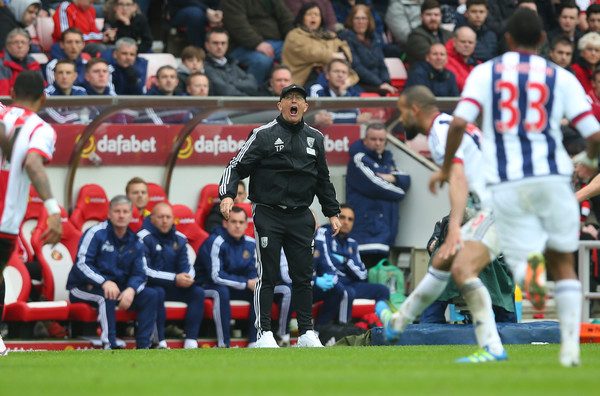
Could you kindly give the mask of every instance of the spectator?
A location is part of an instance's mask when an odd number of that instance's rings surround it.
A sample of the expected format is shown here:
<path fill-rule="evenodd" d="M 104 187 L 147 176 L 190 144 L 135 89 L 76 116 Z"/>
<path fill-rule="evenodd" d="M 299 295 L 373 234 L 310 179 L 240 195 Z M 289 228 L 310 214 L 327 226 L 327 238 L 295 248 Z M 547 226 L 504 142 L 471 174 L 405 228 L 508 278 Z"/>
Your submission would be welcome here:
<path fill-rule="evenodd" d="M 182 51 L 181 56 L 181 62 L 177 69 L 177 73 L 179 81 L 179 90 L 183 92 L 187 86 L 187 79 L 190 74 L 199 72 L 201 73 L 205 73 L 204 66 L 204 61 L 206 56 L 204 51 L 202 48 L 190 45 L 185 47 Z"/>
<path fill-rule="evenodd" d="M 362 298 L 387 301 L 390 297 L 390 290 L 383 284 L 367 283 L 367 270 L 360 257 L 357 242 L 349 236 L 352 231 L 355 219 L 355 213 L 351 206 L 347 204 L 340 205 L 341 212 L 339 216 L 341 225 L 338 235 L 334 235 L 330 225 L 322 226 L 316 231 L 315 242 L 314 265 L 316 274 L 313 300 L 325 300 L 319 315 L 316 319 L 316 325 L 331 324 L 337 312 L 340 323 L 348 323 L 351 318 L 352 307 L 354 299 Z"/>
<path fill-rule="evenodd" d="M 566 69 L 573 72 L 571 65 L 573 56 L 573 45 L 571 41 L 567 38 L 563 36 L 558 36 L 553 39 L 550 45 L 549 58 L 552 62 L 556 63 L 557 65 Z"/>
<path fill-rule="evenodd" d="M 197 339 L 202 321 L 204 308 L 204 290 L 199 286 L 194 284 L 195 273 L 193 264 L 189 259 L 187 252 L 187 238 L 175 228 L 172 208 L 168 203 L 160 202 L 153 207 L 152 214 L 145 220 L 142 228 L 137 234 L 144 246 L 147 265 L 145 269 L 148 280 L 148 285 L 156 290 L 158 295 L 157 328 L 159 344 L 159 348 L 167 348 L 165 333 L 166 311 L 164 301 L 181 301 L 187 304 L 185 320 L 185 334 L 184 349 L 196 349 L 198 345 Z"/>
<path fill-rule="evenodd" d="M 558 19 L 558 27 L 551 30 L 548 34 L 548 38 L 550 42 L 557 36 L 561 35 L 567 37 L 574 45 L 577 50 L 577 41 L 582 37 L 582 33 L 577 26 L 579 11 L 578 6 L 572 1 L 566 1 L 561 4 Z M 574 57 L 577 58 L 577 52 Z"/>
<path fill-rule="evenodd" d="M 473 69 L 478 63 L 472 56 L 475 50 L 477 37 L 475 32 L 468 26 L 464 26 L 455 30 L 453 39 L 449 40 L 445 45 L 448 59 L 445 68 L 455 76 L 456 81 L 459 92 L 461 92 L 464 86 L 467 77 Z"/>
<path fill-rule="evenodd" d="M 448 97 L 456 97 L 460 94 L 454 74 L 449 71 L 446 67 L 447 61 L 447 54 L 445 46 L 439 42 L 431 46 L 425 60 L 416 63 L 411 66 L 406 83 L 405 88 L 416 85 L 423 85 L 429 88 L 433 92 L 435 96 Z"/>
<path fill-rule="evenodd" d="M 211 83 L 211 95 L 216 96 L 253 96 L 257 94 L 257 84 L 253 75 L 246 72 L 240 68 L 235 60 L 231 60 L 224 55 L 227 53 L 229 42 L 229 34 L 223 29 L 214 29 L 207 34 L 205 46 L 207 53 L 207 57 L 205 63 L 205 72 Z"/>
<path fill-rule="evenodd" d="M 262 86 L 259 91 L 259 96 L 274 96 L 279 97 L 283 88 L 292 84 L 293 82 L 291 70 L 288 66 L 283 64 L 274 66 L 271 72 L 271 75 L 267 83 Z"/>
<path fill-rule="evenodd" d="M 137 237 L 128 227 L 132 214 L 132 204 L 124 195 L 117 195 L 110 202 L 108 220 L 89 228 L 80 241 L 75 265 L 71 269 L 66 286 L 70 293 L 70 301 L 89 303 L 99 310 L 99 323 L 102 330 L 101 340 L 105 349 L 120 349 L 116 339 L 116 319 L 115 311 L 117 307 L 121 310 L 135 310 L 137 315 L 136 344 L 138 349 L 147 349 L 151 346 L 150 338 L 156 322 L 158 296 L 155 289 L 146 286 L 146 277 L 144 267 L 144 247 Z"/>
<path fill-rule="evenodd" d="M 346 42 L 338 38 L 335 33 L 325 30 L 322 25 L 321 11 L 316 3 L 312 2 L 304 5 L 299 12 L 294 22 L 296 27 L 290 31 L 285 40 L 282 57 L 284 63 L 291 68 L 294 83 L 300 85 L 311 85 L 322 70 L 333 59 L 339 59 L 352 61 L 352 54 L 350 48 Z M 353 74 L 352 86 L 358 82 L 358 76 Z"/>
<path fill-rule="evenodd" d="M 153 38 L 148 21 L 143 13 L 142 13 L 134 0 L 108 0 L 105 4 L 105 15 L 103 31 L 107 33 L 109 40 L 105 43 L 113 44 L 122 38 L 130 38 L 134 40 L 140 53 L 146 53 L 151 52 Z"/>
<path fill-rule="evenodd" d="M 451 37 L 452 33 L 449 31 L 441 28 L 441 8 L 440 3 L 436 0 L 424 0 L 421 9 L 421 25 L 414 29 L 409 35 L 406 46 L 407 60 L 410 63 L 424 60 L 432 44 L 437 43 L 445 44 Z"/>
<path fill-rule="evenodd" d="M 178 90 L 179 80 L 177 76 L 177 70 L 173 67 L 169 65 L 164 65 L 159 68 L 156 73 L 156 83 L 147 93 L 147 95 L 172 96 L 178 96 L 183 94 Z"/>
<path fill-rule="evenodd" d="M 345 24 L 352 9 L 357 3 L 363 4 L 369 7 L 370 10 L 375 22 L 375 34 L 383 43 L 387 43 L 387 37 L 385 31 L 385 25 L 379 13 L 378 13 L 372 0 L 333 0 L 332 4 L 336 14 L 337 21 L 341 24 Z M 399 53 L 393 53 L 386 56 L 399 56 Z M 384 48 L 384 52 L 386 52 L 388 48 Z M 394 52 L 392 48 L 390 52 Z"/>
<path fill-rule="evenodd" d="M 213 316 L 217 327 L 218 347 L 230 347 L 230 324 L 231 312 L 230 303 L 232 299 L 249 301 L 251 305 L 248 332 L 248 339 L 251 344 L 256 342 L 257 332 L 255 326 L 254 294 L 258 278 L 256 263 L 256 244 L 253 238 L 244 235 L 248 224 L 247 215 L 243 209 L 234 205 L 229 214 L 229 220 L 223 220 L 223 226 L 217 229 L 203 244 L 199 250 L 195 265 L 198 276 L 198 280 L 204 287 L 207 297 L 213 298 L 215 309 Z M 289 311 L 291 296 L 290 286 L 283 284 L 275 286 L 275 293 L 283 295 L 281 310 L 283 316 Z M 286 330 L 280 328 L 278 334 L 283 335 Z"/>
<path fill-rule="evenodd" d="M 325 77 L 325 81 L 320 83 L 314 84 L 311 88 L 311 97 L 359 97 L 361 90 L 356 86 L 348 86 L 349 75 L 351 70 L 349 64 L 344 60 L 334 59 L 326 66 Z M 326 126 L 332 123 L 342 123 L 351 124 L 368 122 L 371 117 L 371 113 L 360 113 L 360 109 L 350 109 L 346 110 L 340 110 L 333 112 L 320 112 L 315 115 L 315 122 L 320 126 Z"/>
<path fill-rule="evenodd" d="M 13 86 L 18 75 L 25 70 L 35 71 L 41 73 L 41 69 L 39 63 L 32 58 L 29 54 L 30 44 L 30 38 L 28 32 L 21 28 L 15 28 L 9 32 L 6 38 L 6 44 L 2 53 L 0 53 L 0 96 L 8 96 Z"/>
<path fill-rule="evenodd" d="M 110 81 L 109 63 L 105 60 L 101 58 L 93 58 L 88 61 L 85 70 L 85 81 L 82 85 L 86 90 L 88 95 L 94 95 L 115 96 L 117 95 Z"/>
<path fill-rule="evenodd" d="M 486 21 L 488 14 L 488 0 L 467 0 L 466 4 L 467 8 L 463 20 L 456 24 L 459 27 L 464 26 L 468 26 L 474 30 L 477 36 L 477 42 L 473 56 L 477 61 L 484 62 L 496 56 L 498 48 L 498 42 L 496 33 L 486 26 Z"/>
<path fill-rule="evenodd" d="M 595 114 L 599 112 L 600 108 L 600 69 L 596 68 L 592 75 L 592 79 L 591 83 L 593 88 L 587 92 L 588 97 L 589 97 L 592 104 L 593 109 L 595 112 Z"/>
<path fill-rule="evenodd" d="M 575 75 L 583 87 L 585 92 L 589 92 L 592 88 L 592 76 L 593 72 L 600 62 L 600 33 L 590 32 L 581 37 L 578 43 L 578 47 L 580 52 L 580 58 L 572 65 L 572 69 Z"/>
<path fill-rule="evenodd" d="M 421 7 L 423 0 L 391 0 L 385 16 L 385 21 L 386 25 L 390 30 L 395 42 L 402 48 L 405 48 L 410 33 L 420 25 L 421 21 Z"/>
<path fill-rule="evenodd" d="M 205 35 L 207 23 L 219 24 L 223 16 L 222 12 L 217 10 L 219 7 L 219 0 L 169 0 L 167 4 L 169 12 L 171 26 L 185 29 L 187 44 L 202 47 L 205 40 Z"/>
<path fill-rule="evenodd" d="M 224 26 L 231 35 L 232 46 L 231 57 L 247 67 L 247 71 L 254 76 L 258 85 L 263 84 L 266 80 L 274 61 L 281 61 L 281 53 L 285 37 L 292 28 L 293 16 L 281 0 L 258 1 L 252 0 L 221 0 L 224 17 Z"/>
<path fill-rule="evenodd" d="M 358 242 L 361 261 L 370 269 L 382 259 L 388 257 L 390 248 L 395 242 L 399 221 L 399 203 L 404 197 L 410 185 L 410 176 L 398 170 L 391 152 L 385 149 L 387 133 L 383 124 L 372 124 L 367 127 L 365 139 L 354 142 L 350 148 L 350 157 L 346 180 L 346 187 L 348 203 L 353 207 L 356 215 L 354 227 L 350 236 Z"/>
<path fill-rule="evenodd" d="M 345 24 L 346 29 L 340 34 L 340 38 L 348 42 L 352 53 L 352 67 L 357 73 L 360 79 L 359 83 L 364 90 L 370 92 L 377 92 L 384 96 L 390 93 L 396 93 L 397 89 L 390 85 L 390 78 L 388 70 L 384 60 L 383 44 L 379 38 L 375 34 L 375 22 L 368 6 L 361 4 L 354 6 L 349 14 Z"/>
<path fill-rule="evenodd" d="M 148 185 L 146 181 L 139 177 L 134 177 L 127 182 L 125 189 L 126 197 L 133 203 L 133 213 L 132 220 L 129 227 L 135 232 L 137 232 L 141 229 L 144 219 L 151 214 L 146 208 L 149 201 Z"/>
<path fill-rule="evenodd" d="M 59 4 L 53 16 L 54 26 L 53 38 L 55 42 L 60 40 L 62 32 L 70 28 L 76 28 L 82 32 L 86 46 L 84 50 L 94 56 L 105 48 L 101 45 L 96 45 L 105 42 L 109 42 L 112 38 L 109 32 L 101 33 L 96 24 L 96 11 L 92 4 L 93 0 L 73 0 L 73 2 L 64 1 Z"/>
<path fill-rule="evenodd" d="M 116 41 L 115 49 L 112 54 L 112 59 L 111 63 L 113 68 L 112 75 L 112 81 L 115 91 L 119 95 L 142 95 L 145 90 L 145 79 L 147 72 L 148 60 L 137 56 L 137 45 L 134 39 L 127 37 L 123 37 Z"/>
<path fill-rule="evenodd" d="M 200 72 L 194 72 L 190 74 L 186 81 L 186 93 L 190 96 L 194 96 L 205 97 L 209 95 L 209 88 L 210 86 L 208 78 L 206 75 Z"/>
<path fill-rule="evenodd" d="M 589 6 L 586 11 L 586 19 L 588 27 L 588 32 L 595 32 L 600 33 L 600 3 L 596 3 Z"/>
<path fill-rule="evenodd" d="M 76 85 L 82 85 L 85 80 L 85 67 L 90 58 L 91 58 L 89 54 L 83 52 L 84 46 L 83 34 L 77 28 L 69 28 L 61 33 L 61 39 L 58 46 L 59 51 L 55 51 L 56 57 L 47 63 L 46 68 L 46 81 L 51 85 L 54 81 L 54 69 L 59 59 L 67 59 L 75 62 L 77 69 L 77 76 Z"/>
<path fill-rule="evenodd" d="M 45 88 L 45 92 L 47 96 L 82 96 L 87 95 L 86 89 L 80 86 L 74 85 L 77 78 L 77 72 L 75 63 L 72 61 L 67 59 L 63 59 L 56 62 L 54 70 L 54 82 Z"/>
<path fill-rule="evenodd" d="M 284 2 L 287 7 L 291 12 L 294 17 L 296 17 L 303 5 L 313 1 L 318 4 L 323 13 L 323 18 L 324 24 L 327 30 L 333 31 L 337 31 L 342 28 L 342 24 L 337 22 L 336 15 L 335 11 L 332 5 L 331 0 L 284 0 Z"/>
<path fill-rule="evenodd" d="M 203 227 L 208 233 L 213 233 L 222 225 L 223 221 L 223 217 L 220 211 L 220 200 L 216 199 L 211 210 L 205 220 Z M 243 180 L 239 180 L 237 188 L 237 194 L 234 200 L 234 204 L 238 204 L 246 201 L 248 195 L 247 191 L 246 186 Z"/>
<path fill-rule="evenodd" d="M 10 1 L 4 1 L 4 5 L 0 7 L 0 48 L 4 48 L 6 44 L 6 39 L 9 32 L 16 28 L 26 28 L 34 23 L 41 8 L 41 0 L 12 0 Z"/>

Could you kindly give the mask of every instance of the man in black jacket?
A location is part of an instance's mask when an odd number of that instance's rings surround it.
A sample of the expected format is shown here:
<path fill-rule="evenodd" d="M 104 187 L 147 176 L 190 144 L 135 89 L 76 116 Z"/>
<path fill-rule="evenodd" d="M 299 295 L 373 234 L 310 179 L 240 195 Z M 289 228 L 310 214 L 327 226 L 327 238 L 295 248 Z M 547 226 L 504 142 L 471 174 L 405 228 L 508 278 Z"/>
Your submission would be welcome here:
<path fill-rule="evenodd" d="M 292 303 L 297 313 L 299 332 L 298 346 L 311 347 L 323 347 L 312 329 L 312 256 L 315 219 L 309 208 L 315 196 L 319 199 L 324 215 L 329 218 L 335 236 L 340 230 L 340 222 L 338 216 L 340 210 L 325 158 L 324 137 L 319 131 L 305 124 L 303 114 L 307 111 L 306 92 L 300 85 L 290 85 L 282 90 L 277 107 L 281 113 L 274 121 L 253 130 L 243 147 L 226 168 L 221 179 L 219 189 L 221 211 L 226 220 L 233 205 L 239 180 L 250 176 L 249 199 L 254 203 L 253 214 L 257 244 L 257 260 L 259 280 L 254 294 L 258 336 L 256 347 L 278 347 L 270 329 L 271 321 L 270 314 L 274 288 L 280 274 L 280 258 L 282 247 L 288 260 L 290 276 L 292 280 Z"/>

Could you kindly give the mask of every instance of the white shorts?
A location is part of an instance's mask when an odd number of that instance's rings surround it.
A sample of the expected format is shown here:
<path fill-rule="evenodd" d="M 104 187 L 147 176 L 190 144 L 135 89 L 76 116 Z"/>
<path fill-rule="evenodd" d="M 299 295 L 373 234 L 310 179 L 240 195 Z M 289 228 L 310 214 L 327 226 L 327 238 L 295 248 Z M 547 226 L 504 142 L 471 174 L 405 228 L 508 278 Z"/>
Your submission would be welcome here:
<path fill-rule="evenodd" d="M 513 271 L 515 280 L 520 281 L 524 275 L 526 261 L 529 254 L 534 253 L 543 253 L 547 248 L 561 252 L 574 252 L 578 249 L 579 229 L 579 207 L 568 179 L 561 177 L 547 177 L 549 178 L 530 179 L 519 182 L 501 184 L 490 188 L 492 195 L 491 200 L 495 217 L 499 245 Z"/>
<path fill-rule="evenodd" d="M 462 226 L 461 231 L 462 239 L 466 241 L 475 241 L 483 243 L 488 249 L 490 256 L 490 261 L 494 260 L 500 253 L 495 224 L 495 220 L 491 209 L 482 209 L 475 214 L 469 221 Z"/>

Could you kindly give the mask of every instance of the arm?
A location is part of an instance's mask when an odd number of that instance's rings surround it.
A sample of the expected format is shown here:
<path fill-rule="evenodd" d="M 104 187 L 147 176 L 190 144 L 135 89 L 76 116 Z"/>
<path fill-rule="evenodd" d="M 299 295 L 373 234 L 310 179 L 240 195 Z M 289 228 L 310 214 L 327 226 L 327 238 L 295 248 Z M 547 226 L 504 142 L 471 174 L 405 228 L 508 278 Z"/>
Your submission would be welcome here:
<path fill-rule="evenodd" d="M 364 264 L 361 260 L 360 256 L 358 252 L 358 244 L 353 240 L 351 243 L 353 253 L 352 257 L 347 260 L 346 265 L 349 269 L 356 279 L 363 281 L 367 279 L 368 272 Z"/>
<path fill-rule="evenodd" d="M 576 192 L 576 196 L 579 203 L 587 200 L 599 194 L 600 194 L 600 174 L 594 177 L 586 186 Z"/>
<path fill-rule="evenodd" d="M 348 183 L 362 194 L 370 198 L 379 199 L 394 201 L 402 200 L 405 195 L 405 190 L 393 183 L 389 182 L 376 175 L 373 161 L 363 153 L 356 153 L 352 159 L 352 164 L 356 169 L 352 177 L 347 179 Z"/>
<path fill-rule="evenodd" d="M 89 282 L 98 286 L 102 286 L 107 280 L 99 271 L 96 265 L 96 260 L 100 251 L 99 249 L 104 242 L 104 239 L 99 238 L 98 233 L 101 229 L 98 227 L 92 227 L 84 234 L 80 242 L 75 265 L 87 279 Z"/>
<path fill-rule="evenodd" d="M 211 279 L 215 284 L 219 284 L 241 290 L 244 290 L 247 286 L 247 281 L 246 277 L 227 273 L 224 269 L 224 262 L 225 256 L 224 251 L 225 245 L 222 237 L 217 237 L 212 244 L 210 251 Z"/>
<path fill-rule="evenodd" d="M 440 248 L 438 253 L 442 259 L 447 259 L 455 254 L 462 244 L 461 234 L 460 230 L 466 207 L 468 196 L 468 185 L 462 162 L 455 162 L 451 168 L 449 188 L 450 202 L 451 207 L 448 224 L 448 230 L 447 235 L 443 244 Z"/>
<path fill-rule="evenodd" d="M 463 136 L 467 126 L 467 121 L 455 115 L 449 127 L 444 160 L 441 170 L 433 174 L 430 179 L 429 186 L 431 192 L 435 193 L 437 190 L 438 184 L 441 186 L 449 179 L 450 171 L 455 154 L 461 144 Z"/>
<path fill-rule="evenodd" d="M 298 65 L 307 65 L 320 64 L 325 65 L 332 60 L 333 56 L 336 51 L 328 46 L 326 41 L 313 38 L 298 28 L 289 31 L 285 40 L 283 52 L 284 63 L 296 63 Z M 290 57 L 295 60 L 292 62 L 288 62 Z"/>
<path fill-rule="evenodd" d="M 323 136 L 320 134 L 316 140 L 317 154 L 317 178 L 316 193 L 324 215 L 329 218 L 336 216 L 340 213 L 339 203 L 336 198 L 336 194 L 335 189 L 330 180 L 329 170 L 326 159 Z M 333 230 L 337 232 L 339 228 L 339 222 Z"/>
<path fill-rule="evenodd" d="M 147 230 L 142 229 L 138 234 L 139 237 L 142 244 L 144 254 L 144 258 L 142 262 L 144 270 L 145 276 L 154 284 L 166 287 L 170 287 L 175 285 L 176 272 L 159 271 L 153 268 L 156 262 L 165 258 L 158 256 L 161 254 L 156 252 L 156 246 L 153 242 L 151 236 Z"/>
<path fill-rule="evenodd" d="M 335 277 L 335 282 L 337 282 L 337 269 L 335 265 L 330 256 L 329 247 L 326 240 L 326 228 L 318 228 L 315 238 L 315 245 L 314 266 L 317 277 L 324 276 L 322 275 L 329 274 Z"/>
<path fill-rule="evenodd" d="M 147 266 L 146 260 L 141 242 L 136 241 L 136 250 L 135 257 L 132 264 L 133 266 L 129 277 L 127 281 L 127 288 L 131 288 L 137 294 L 141 292 L 145 287 L 147 279 L 145 269 Z"/>
<path fill-rule="evenodd" d="M 139 29 L 140 37 L 141 41 L 139 47 L 139 53 L 146 53 L 151 51 L 153 39 L 149 24 L 145 16 L 141 14 L 138 14 L 133 18 L 139 20 L 137 21 L 140 31 Z"/>

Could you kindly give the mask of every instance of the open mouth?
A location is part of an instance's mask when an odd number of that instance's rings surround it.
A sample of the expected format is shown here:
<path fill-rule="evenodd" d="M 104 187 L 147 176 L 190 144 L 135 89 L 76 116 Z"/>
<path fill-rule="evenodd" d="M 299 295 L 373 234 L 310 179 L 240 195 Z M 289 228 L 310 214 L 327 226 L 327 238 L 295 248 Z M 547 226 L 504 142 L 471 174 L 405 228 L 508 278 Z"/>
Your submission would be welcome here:
<path fill-rule="evenodd" d="M 298 106 L 294 105 L 290 107 L 290 114 L 294 116 L 298 114 Z"/>

